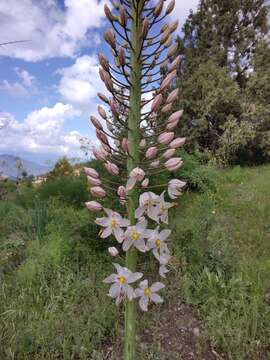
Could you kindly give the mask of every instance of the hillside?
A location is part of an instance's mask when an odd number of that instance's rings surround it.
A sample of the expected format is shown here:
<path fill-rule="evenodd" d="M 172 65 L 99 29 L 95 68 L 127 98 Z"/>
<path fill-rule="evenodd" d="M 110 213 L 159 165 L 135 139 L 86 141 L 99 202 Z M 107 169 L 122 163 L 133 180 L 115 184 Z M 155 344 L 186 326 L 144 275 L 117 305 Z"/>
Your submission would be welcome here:
<path fill-rule="evenodd" d="M 37 175 L 41 175 L 47 173 L 50 169 L 49 167 L 42 165 L 11 155 L 0 155 L 0 175 L 7 175 L 10 179 L 15 179 L 22 174 L 22 171 L 26 171 L 28 176 L 32 175 L 37 176 Z"/>

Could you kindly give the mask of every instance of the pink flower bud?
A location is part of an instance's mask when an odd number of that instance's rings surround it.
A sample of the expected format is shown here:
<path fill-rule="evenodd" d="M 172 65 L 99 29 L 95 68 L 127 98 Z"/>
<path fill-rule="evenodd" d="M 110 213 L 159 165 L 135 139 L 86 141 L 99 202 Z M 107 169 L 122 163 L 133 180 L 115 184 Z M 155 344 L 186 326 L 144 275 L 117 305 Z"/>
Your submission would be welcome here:
<path fill-rule="evenodd" d="M 179 22 L 177 19 L 175 22 L 170 25 L 170 28 L 172 34 L 178 27 L 179 23 Z"/>
<path fill-rule="evenodd" d="M 111 109 L 111 110 L 114 116 L 117 117 L 119 116 L 119 114 L 117 110 L 117 106 L 115 101 L 112 99 L 111 98 L 109 102 Z"/>
<path fill-rule="evenodd" d="M 98 173 L 95 169 L 91 168 L 89 168 L 85 167 L 84 170 L 86 175 L 89 176 L 93 177 L 94 178 L 99 178 L 99 174 Z"/>
<path fill-rule="evenodd" d="M 181 110 L 176 112 L 175 112 L 171 115 L 167 121 L 167 123 L 172 122 L 173 122 L 180 119 L 181 118 L 183 114 L 183 110 Z"/>
<path fill-rule="evenodd" d="M 143 180 L 141 184 L 141 185 L 143 188 L 147 188 L 149 184 L 149 179 L 147 178 Z"/>
<path fill-rule="evenodd" d="M 164 2 L 164 0 L 159 0 L 159 1 L 154 10 L 154 14 L 157 18 L 161 13 L 163 8 Z"/>
<path fill-rule="evenodd" d="M 130 177 L 134 178 L 139 181 L 142 181 L 144 179 L 145 175 L 145 173 L 141 168 L 137 167 L 138 168 L 134 168 L 130 173 Z"/>
<path fill-rule="evenodd" d="M 113 257 L 115 257 L 119 255 L 119 251 L 114 247 L 109 247 L 108 250 L 109 254 Z"/>
<path fill-rule="evenodd" d="M 176 138 L 176 139 L 172 141 L 169 145 L 169 147 L 175 149 L 180 147 L 184 145 L 186 141 L 186 138 Z"/>
<path fill-rule="evenodd" d="M 118 51 L 118 56 L 119 62 L 122 67 L 124 67 L 126 63 L 125 51 L 124 51 L 123 47 L 120 47 Z"/>
<path fill-rule="evenodd" d="M 173 140 L 174 136 L 174 132 L 165 132 L 161 134 L 160 134 L 158 138 L 158 143 L 163 144 L 168 144 Z"/>
<path fill-rule="evenodd" d="M 168 5 L 166 9 L 166 15 L 170 14 L 174 9 L 175 5 L 175 0 L 172 0 Z"/>
<path fill-rule="evenodd" d="M 104 109 L 104 108 L 99 105 L 98 108 L 98 112 L 101 117 L 105 120 L 107 119 L 107 115 L 105 110 Z"/>
<path fill-rule="evenodd" d="M 145 39 L 147 35 L 149 27 L 149 21 L 147 17 L 145 17 L 143 22 L 142 29 L 142 38 Z"/>
<path fill-rule="evenodd" d="M 125 198 L 126 196 L 126 188 L 123 186 L 119 186 L 117 192 L 118 196 L 121 198 Z"/>
<path fill-rule="evenodd" d="M 98 97 L 103 101 L 108 104 L 109 104 L 109 100 L 105 95 L 101 93 L 97 93 Z"/>
<path fill-rule="evenodd" d="M 178 120 L 176 120 L 172 122 L 168 122 L 166 126 L 166 130 L 172 130 L 176 128 L 180 120 L 179 118 Z"/>
<path fill-rule="evenodd" d="M 139 145 L 140 149 L 144 149 L 146 146 L 146 140 L 144 139 L 142 139 Z"/>
<path fill-rule="evenodd" d="M 112 151 L 111 150 L 110 146 L 106 144 L 102 143 L 101 148 L 102 146 L 103 150 L 109 154 L 111 154 Z"/>
<path fill-rule="evenodd" d="M 180 56 L 178 56 L 171 64 L 169 67 L 168 71 L 171 72 L 175 70 L 177 70 L 178 66 L 179 67 L 181 60 Z"/>
<path fill-rule="evenodd" d="M 176 77 L 177 76 L 177 72 L 176 71 L 172 71 L 174 72 L 169 73 L 166 77 L 162 82 L 160 88 L 160 92 L 164 91 L 166 88 L 170 86 L 173 81 Z"/>
<path fill-rule="evenodd" d="M 176 89 L 172 91 L 169 95 L 166 102 L 166 103 L 170 104 L 168 103 L 173 103 L 178 97 L 179 93 L 179 89 Z"/>
<path fill-rule="evenodd" d="M 176 45 L 171 46 L 168 52 L 167 56 L 170 58 L 174 56 L 175 56 L 175 55 L 178 50 L 178 44 L 174 44 Z M 174 73 L 174 71 L 170 73 L 170 74 Z M 176 74 L 176 69 L 175 72 Z"/>
<path fill-rule="evenodd" d="M 173 157 L 176 151 L 176 149 L 169 149 L 165 151 L 163 155 L 164 159 L 166 159 L 166 160 L 172 157 L 172 155 Z"/>
<path fill-rule="evenodd" d="M 105 163 L 105 166 L 107 170 L 110 174 L 115 176 L 119 175 L 119 170 L 118 166 L 114 164 L 111 162 L 107 161 L 107 163 Z"/>
<path fill-rule="evenodd" d="M 108 145 L 109 143 L 107 137 L 102 131 L 98 130 L 96 130 L 96 135 L 99 140 L 104 144 Z"/>
<path fill-rule="evenodd" d="M 109 63 L 108 61 L 103 54 L 99 53 L 98 56 L 100 64 L 104 70 L 109 71 Z"/>
<path fill-rule="evenodd" d="M 170 159 L 165 162 L 165 166 L 168 171 L 174 171 L 181 167 L 183 163 L 183 162 L 181 158 L 172 158 Z"/>
<path fill-rule="evenodd" d="M 107 30 L 106 29 L 104 36 L 105 41 L 113 48 L 115 49 L 116 45 L 116 41 L 114 32 L 111 28 Z"/>
<path fill-rule="evenodd" d="M 101 204 L 95 201 L 89 201 L 91 202 L 86 202 L 85 204 L 88 210 L 92 211 L 93 212 L 101 211 L 103 208 Z"/>
<path fill-rule="evenodd" d="M 157 151 L 158 151 L 157 147 L 151 147 L 147 150 L 146 154 L 146 158 L 148 159 L 152 159 L 157 155 Z"/>
<path fill-rule="evenodd" d="M 104 10 L 105 14 L 108 19 L 108 20 L 113 21 L 115 20 L 115 18 L 113 14 L 111 12 L 108 6 L 105 4 L 104 6 Z"/>
<path fill-rule="evenodd" d="M 94 127 L 99 130 L 103 130 L 103 128 L 100 122 L 96 117 L 92 116 L 91 115 L 90 119 Z"/>
<path fill-rule="evenodd" d="M 156 112 L 158 110 L 162 103 L 163 99 L 162 95 L 160 94 L 156 96 L 153 101 L 151 106 L 151 110 L 152 112 Z"/>
<path fill-rule="evenodd" d="M 99 186 L 94 186 L 96 187 L 92 187 L 90 190 L 93 196 L 98 197 L 106 197 L 106 192 L 103 188 Z"/>
<path fill-rule="evenodd" d="M 152 168 L 156 168 L 159 167 L 160 163 L 160 161 L 158 160 L 155 161 L 150 163 L 150 167 Z"/>
<path fill-rule="evenodd" d="M 125 27 L 127 23 L 128 18 L 124 7 L 121 4 L 119 12 L 119 19 L 122 26 Z"/>
<path fill-rule="evenodd" d="M 87 176 L 87 179 L 91 186 L 100 186 L 101 184 L 101 180 L 97 178 L 95 178 L 91 176 Z"/>
<path fill-rule="evenodd" d="M 93 154 L 97 160 L 101 161 L 105 161 L 108 155 L 108 153 L 101 147 L 99 150 L 95 149 L 93 150 Z"/>
<path fill-rule="evenodd" d="M 172 107 L 172 103 L 170 103 L 162 107 L 161 112 L 163 113 L 167 113 L 171 111 Z"/>
<path fill-rule="evenodd" d="M 123 150 L 125 153 L 129 153 L 129 142 L 127 138 L 123 138 L 121 144 L 121 146 Z"/>

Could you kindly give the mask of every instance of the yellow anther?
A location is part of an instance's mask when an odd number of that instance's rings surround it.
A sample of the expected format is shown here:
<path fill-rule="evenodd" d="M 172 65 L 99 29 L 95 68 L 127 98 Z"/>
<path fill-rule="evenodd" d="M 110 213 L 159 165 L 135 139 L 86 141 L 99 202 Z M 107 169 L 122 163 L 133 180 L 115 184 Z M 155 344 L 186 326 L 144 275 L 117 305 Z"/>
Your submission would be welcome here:
<path fill-rule="evenodd" d="M 119 279 L 120 284 L 125 284 L 126 282 L 126 278 L 123 276 L 122 275 Z"/>
<path fill-rule="evenodd" d="M 117 225 L 117 221 L 114 219 L 111 220 L 111 225 L 112 229 L 115 229 Z"/>
<path fill-rule="evenodd" d="M 146 296 L 150 296 L 151 294 L 151 289 L 149 288 L 145 288 L 144 291 L 144 295 Z"/>
<path fill-rule="evenodd" d="M 161 243 L 161 241 L 162 240 L 158 239 L 156 241 L 156 246 L 159 247 L 160 247 Z"/>
<path fill-rule="evenodd" d="M 132 232 L 131 236 L 132 240 L 137 241 L 139 239 L 140 235 L 138 232 Z"/>

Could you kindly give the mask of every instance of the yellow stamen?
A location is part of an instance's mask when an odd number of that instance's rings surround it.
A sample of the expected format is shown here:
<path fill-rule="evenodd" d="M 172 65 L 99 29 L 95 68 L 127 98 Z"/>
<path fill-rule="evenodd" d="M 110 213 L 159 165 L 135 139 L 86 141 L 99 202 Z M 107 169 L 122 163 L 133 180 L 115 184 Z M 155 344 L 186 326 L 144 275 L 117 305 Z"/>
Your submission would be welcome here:
<path fill-rule="evenodd" d="M 132 240 L 137 241 L 139 239 L 140 235 L 138 232 L 134 231 L 135 232 L 132 232 L 131 236 Z"/>
<path fill-rule="evenodd" d="M 161 241 L 162 240 L 158 239 L 156 241 L 156 246 L 159 247 L 160 247 L 161 243 Z"/>
<path fill-rule="evenodd" d="M 124 276 L 120 276 L 122 277 L 119 277 L 119 280 L 120 284 L 125 284 L 126 282 L 126 278 Z"/>
<path fill-rule="evenodd" d="M 144 295 L 146 296 L 150 296 L 151 294 L 151 289 L 149 288 L 145 288 L 144 291 Z"/>
<path fill-rule="evenodd" d="M 117 221 L 114 219 L 111 220 L 111 225 L 112 229 L 115 229 L 117 225 Z"/>

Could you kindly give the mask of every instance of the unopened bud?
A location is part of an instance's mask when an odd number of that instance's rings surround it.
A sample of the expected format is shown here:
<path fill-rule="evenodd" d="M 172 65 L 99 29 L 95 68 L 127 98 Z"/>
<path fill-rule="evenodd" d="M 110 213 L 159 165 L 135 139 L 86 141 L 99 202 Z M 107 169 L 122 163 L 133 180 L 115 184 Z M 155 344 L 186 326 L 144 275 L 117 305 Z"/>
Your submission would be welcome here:
<path fill-rule="evenodd" d="M 151 110 L 152 112 L 156 112 L 160 107 L 162 103 L 163 99 L 162 94 L 158 94 L 154 99 L 151 106 Z"/>
<path fill-rule="evenodd" d="M 103 94 L 99 92 L 98 94 L 97 94 L 100 99 L 106 103 L 109 104 L 109 99 Z"/>
<path fill-rule="evenodd" d="M 178 56 L 171 64 L 169 67 L 168 71 L 171 72 L 178 69 L 178 68 L 180 64 L 181 60 L 180 56 Z"/>
<path fill-rule="evenodd" d="M 112 22 L 116 20 L 115 16 L 111 13 L 111 11 L 107 5 L 105 3 L 104 8 L 104 10 L 105 14 L 108 19 L 108 20 Z"/>
<path fill-rule="evenodd" d="M 118 51 L 118 55 L 119 63 L 122 67 L 125 66 L 126 62 L 125 53 L 124 49 L 121 46 Z"/>
<path fill-rule="evenodd" d="M 125 27 L 127 23 L 127 15 L 124 7 L 121 4 L 119 12 L 119 21 L 122 26 Z"/>
<path fill-rule="evenodd" d="M 93 212 L 101 211 L 103 208 L 101 204 L 95 201 L 89 201 L 91 202 L 86 202 L 85 204 L 88 210 L 92 211 Z"/>
<path fill-rule="evenodd" d="M 164 91 L 168 87 L 170 86 L 173 81 L 177 76 L 177 72 L 176 71 L 172 71 L 174 72 L 169 73 L 166 77 L 161 84 L 160 88 L 160 92 Z"/>
<path fill-rule="evenodd" d="M 168 5 L 166 9 L 166 15 L 170 14 L 174 9 L 175 5 L 175 0 L 172 0 Z"/>
<path fill-rule="evenodd" d="M 149 23 L 148 18 L 145 18 L 143 22 L 142 29 L 142 37 L 144 40 L 147 36 L 149 27 Z"/>
<path fill-rule="evenodd" d="M 178 44 L 174 44 L 176 45 L 171 46 L 168 52 L 167 56 L 170 58 L 174 56 L 175 56 L 175 55 L 178 50 Z"/>
<path fill-rule="evenodd" d="M 109 254 L 113 257 L 115 257 L 119 255 L 119 251 L 114 247 L 109 247 L 108 250 Z"/>
<path fill-rule="evenodd" d="M 177 19 L 175 22 L 170 25 L 171 34 L 172 33 L 175 31 L 176 31 L 177 27 L 178 29 L 179 22 Z"/>
<path fill-rule="evenodd" d="M 99 105 L 98 108 L 98 112 L 101 117 L 105 120 L 107 119 L 107 115 L 105 110 L 104 109 L 104 108 Z"/>
<path fill-rule="evenodd" d="M 104 70 L 109 71 L 109 63 L 108 61 L 103 54 L 99 53 L 98 56 L 100 64 Z"/>
<path fill-rule="evenodd" d="M 178 98 L 179 93 L 179 89 L 176 89 L 172 91 L 169 95 L 166 101 L 167 104 L 172 103 Z"/>
<path fill-rule="evenodd" d="M 99 130 L 103 130 L 103 128 L 100 122 L 96 117 L 92 116 L 91 115 L 90 119 L 94 127 Z"/>
<path fill-rule="evenodd" d="M 96 187 L 92 187 L 90 190 L 92 195 L 96 197 L 106 197 L 106 192 L 103 188 L 99 186 L 94 186 Z"/>
<path fill-rule="evenodd" d="M 166 104 L 163 108 L 162 106 L 161 112 L 163 113 L 167 113 L 171 111 L 172 107 L 172 103 L 168 103 L 170 104 Z"/>
<path fill-rule="evenodd" d="M 154 12 L 155 17 L 158 17 L 161 13 L 163 8 L 164 2 L 164 0 L 159 0 L 159 1 L 156 7 L 155 8 L 153 14 Z"/>
<path fill-rule="evenodd" d="M 105 31 L 104 38 L 105 40 L 111 47 L 115 49 L 116 47 L 116 41 L 114 31 L 112 29 L 108 29 Z"/>

